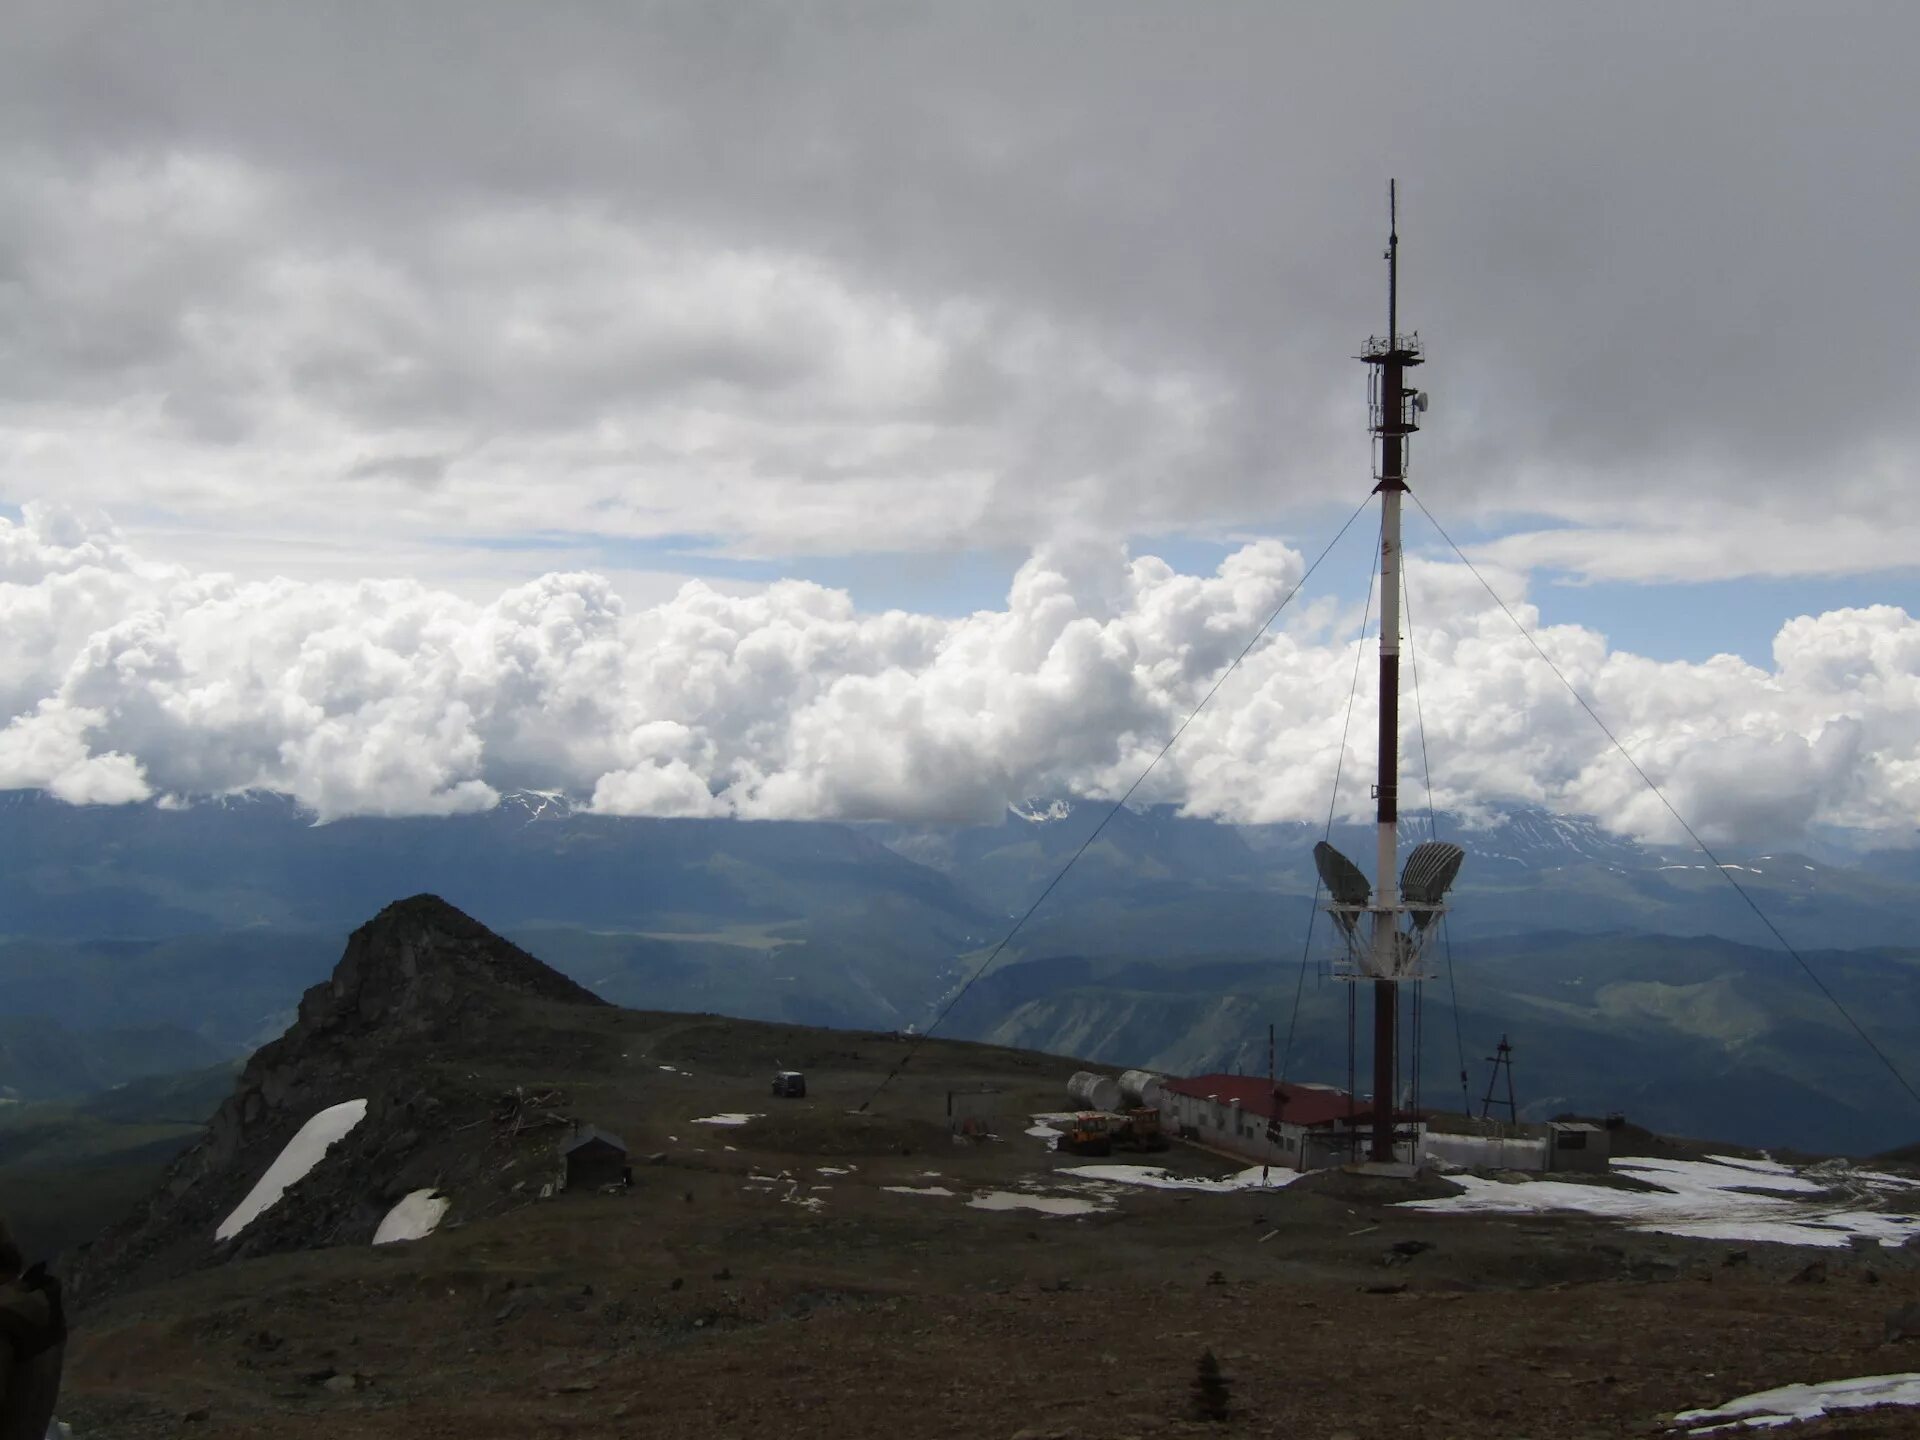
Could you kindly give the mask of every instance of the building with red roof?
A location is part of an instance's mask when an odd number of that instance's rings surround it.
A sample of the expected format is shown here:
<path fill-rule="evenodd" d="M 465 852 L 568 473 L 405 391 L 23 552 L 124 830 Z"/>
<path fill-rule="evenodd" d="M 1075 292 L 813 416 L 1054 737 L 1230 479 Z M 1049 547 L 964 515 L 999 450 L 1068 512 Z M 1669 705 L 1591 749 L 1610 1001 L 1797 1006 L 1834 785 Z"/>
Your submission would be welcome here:
<path fill-rule="evenodd" d="M 1323 1168 L 1353 1160 L 1372 1121 L 1372 1104 L 1329 1086 L 1274 1082 L 1256 1076 L 1213 1074 L 1162 1082 L 1160 1100 L 1163 1122 L 1169 1130 L 1191 1140 L 1254 1160 L 1300 1170 Z M 1410 1111 L 1395 1114 L 1397 1132 L 1404 1138 L 1395 1148 L 1409 1164 L 1418 1155 L 1422 1118 Z"/>

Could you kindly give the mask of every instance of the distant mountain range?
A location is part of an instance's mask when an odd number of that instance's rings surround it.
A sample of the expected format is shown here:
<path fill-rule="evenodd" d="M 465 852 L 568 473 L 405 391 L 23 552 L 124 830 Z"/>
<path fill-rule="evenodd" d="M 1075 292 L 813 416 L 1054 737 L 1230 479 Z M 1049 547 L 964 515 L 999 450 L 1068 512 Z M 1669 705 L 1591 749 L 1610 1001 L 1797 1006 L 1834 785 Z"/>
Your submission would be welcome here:
<path fill-rule="evenodd" d="M 256 794 L 181 806 L 72 807 L 35 792 L 0 795 L 0 1014 L 66 1026 L 68 1051 L 97 1058 L 58 1069 L 0 1044 L 0 1085 L 41 1095 L 123 1071 L 98 1062 L 105 1031 L 175 1025 L 206 1047 L 161 1068 L 186 1069 L 249 1050 L 283 1030 L 301 990 L 325 973 L 344 933 L 399 895 L 439 893 L 618 1004 L 850 1026 L 924 1026 L 1108 812 L 1106 804 L 1043 796 L 985 827 L 630 819 L 591 815 L 557 794 L 517 793 L 488 813 L 442 818 L 356 818 L 318 826 L 283 797 Z M 1890 1104 L 1886 1078 L 1704 855 L 1642 847 L 1584 820 L 1519 809 L 1476 828 L 1441 815 L 1437 831 L 1469 851 L 1448 925 L 1472 1090 L 1484 1083 L 1479 1056 L 1510 1031 L 1521 1056 L 1522 1099 L 1536 1110 L 1626 1108 L 1660 1128 L 1813 1148 L 1872 1148 L 1913 1139 L 1920 1120 Z M 1312 825 L 1230 826 L 1152 808 L 1122 810 L 947 1023 L 950 1033 L 1170 1069 L 1263 1068 L 1267 1023 L 1286 1029 L 1307 956 L 1294 1074 L 1344 1081 L 1345 994 L 1304 946 L 1315 894 Z M 1892 851 L 1855 857 L 1828 845 L 1722 853 L 1720 861 L 1896 1054 L 1920 1071 L 1907 1004 L 1920 854 Z M 1452 1012 L 1438 994 L 1427 998 L 1426 1097 L 1460 1097 Z M 1335 827 L 1333 842 L 1366 863 L 1372 840 L 1366 827 Z M 1404 826 L 1408 842 L 1428 837 L 1425 816 Z"/>
<path fill-rule="evenodd" d="M 1317 884 L 1310 851 L 1326 829 L 1303 824 L 1230 826 L 1160 808 L 1116 813 L 1043 913 L 1024 949 L 1111 952 L 1116 944 L 1147 954 L 1157 947 L 1216 949 L 1301 941 Z M 1461 938 L 1554 931 L 1721 935 L 1765 945 L 1770 937 L 1740 895 L 1703 855 L 1689 849 L 1654 849 L 1608 833 L 1591 820 L 1513 807 L 1489 825 L 1471 826 L 1443 813 L 1431 831 L 1465 848 L 1468 857 L 1455 891 L 1451 929 Z M 1841 862 L 1770 846 L 1721 852 L 1718 859 L 1796 945 L 1838 947 L 1906 944 L 1912 939 L 1920 852 L 1887 852 Z M 861 827 L 901 853 L 939 871 L 1004 914 L 1024 909 L 1109 810 L 1108 804 L 1055 800 L 1021 807 L 996 826 L 956 829 L 886 826 Z M 1374 841 L 1372 827 L 1335 825 L 1330 840 L 1370 870 Z M 1430 837 L 1423 815 L 1402 819 L 1402 848 Z"/>
<path fill-rule="evenodd" d="M 43 1015 L 0 1014 L 0 1103 L 62 1098 L 110 1091 L 138 1078 L 183 1072 L 217 1064 L 224 1058 L 224 1048 L 176 1022 L 76 1031 Z"/>

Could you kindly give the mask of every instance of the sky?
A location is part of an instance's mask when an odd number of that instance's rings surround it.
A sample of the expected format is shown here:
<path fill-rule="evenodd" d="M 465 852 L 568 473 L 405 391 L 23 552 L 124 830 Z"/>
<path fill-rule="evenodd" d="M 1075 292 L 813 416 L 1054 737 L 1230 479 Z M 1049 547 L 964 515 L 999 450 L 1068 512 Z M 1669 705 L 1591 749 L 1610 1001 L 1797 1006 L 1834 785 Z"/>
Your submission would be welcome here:
<path fill-rule="evenodd" d="M 1920 631 L 1910 503 L 1920 448 L 1920 289 L 1904 279 L 1920 204 L 1908 154 L 1920 111 L 1907 71 L 1920 17 L 1909 5 L 706 4 L 117 7 L 13 0 L 0 75 L 0 780 L 98 804 L 270 786 L 331 815 L 472 809 L 521 784 L 569 789 L 610 812 L 988 818 L 1029 793 L 1121 791 L 1370 489 L 1362 343 L 1384 327 L 1385 182 L 1399 178 L 1403 326 L 1420 330 L 1432 403 L 1412 452 L 1414 492 L 1708 832 L 1778 842 L 1817 824 L 1909 840 L 1920 816 Z M 1408 526 L 1414 642 L 1431 650 L 1436 781 L 1455 805 L 1548 804 L 1651 837 L 1662 826 L 1523 643 L 1418 510 Z M 1153 781 L 1158 797 L 1228 819 L 1303 818 L 1326 803 L 1371 564 L 1361 520 Z"/>

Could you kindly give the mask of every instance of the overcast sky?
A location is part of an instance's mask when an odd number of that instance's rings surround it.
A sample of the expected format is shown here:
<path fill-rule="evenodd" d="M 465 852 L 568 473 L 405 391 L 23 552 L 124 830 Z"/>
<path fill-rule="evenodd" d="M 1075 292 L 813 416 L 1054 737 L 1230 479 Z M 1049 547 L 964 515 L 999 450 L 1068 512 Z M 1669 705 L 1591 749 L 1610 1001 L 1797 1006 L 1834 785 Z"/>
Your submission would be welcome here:
<path fill-rule="evenodd" d="M 942 812 L 988 813 L 1010 787 L 1093 783 L 1179 710 L 1199 648 L 1148 659 L 1151 595 L 1178 581 L 1229 631 L 1270 580 L 1313 554 L 1368 489 L 1361 342 L 1384 325 L 1385 178 L 1402 183 L 1403 321 L 1426 338 L 1433 405 L 1414 450 L 1413 486 L 1513 597 L 1591 647 L 1623 711 L 1643 705 L 1646 745 L 1678 725 L 1710 769 L 1738 742 L 1783 747 L 1781 824 L 1870 823 L 1910 833 L 1920 802 L 1920 646 L 1913 623 L 1920 288 L 1914 281 L 1920 8 L 1892 5 L 508 5 L 107 7 L 12 0 L 0 49 L 0 517 L 8 715 L 0 778 L 98 798 L 274 782 L 327 809 L 457 807 L 541 777 L 592 794 L 609 778 L 676 763 L 677 804 L 736 813 L 896 813 L 922 781 Z M 510 743 L 458 644 L 532 582 L 615 614 L 624 671 L 589 743 L 584 695 L 520 694 Z M 790 680 L 723 725 L 660 679 L 658 637 L 714 605 L 771 651 L 802 632 L 767 587 L 785 577 L 877 648 L 787 653 Z M 407 781 L 339 772 L 371 726 L 363 691 L 329 699 L 293 658 L 322 630 L 384 613 L 365 582 L 404 582 L 431 625 L 327 643 L 453 669 L 380 722 L 435 758 Z M 1015 576 L 1056 575 L 1117 669 L 1101 704 L 1068 688 L 984 741 L 1010 675 L 1074 633 L 1023 611 Z M 900 794 L 848 793 L 805 718 L 841 680 L 889 691 L 868 721 L 932 748 L 901 756 Z M 1220 764 L 1283 770 L 1325 739 L 1253 724 L 1254 686 L 1223 700 Z M 1626 811 L 1581 789 L 1584 751 L 1492 779 L 1462 762 L 1458 792 Z M 290 628 L 249 658 L 184 638 L 213 596 Z M 1480 623 L 1428 530 L 1410 529 L 1436 590 L 1468 608 L 1432 622 L 1463 635 Z M 1338 672 L 1349 639 L 1331 613 L 1295 638 Z M 1365 543 L 1322 583 L 1356 625 Z M 968 624 L 1021 628 L 1026 660 L 969 649 Z M 227 724 L 257 729 L 252 769 L 212 764 Z M 171 678 L 124 663 L 128 626 L 174 657 Z M 658 809 L 653 779 L 611 782 L 607 807 Z M 1826 642 L 1846 655 L 1812 699 L 1805 674 Z M 1269 777 L 1253 811 L 1299 809 Z M 985 667 L 967 686 L 939 688 L 968 653 Z M 1702 680 L 1738 670 L 1742 709 Z M 1205 806 L 1248 809 L 1242 776 Z M 1461 725 L 1499 699 L 1463 691 Z"/>

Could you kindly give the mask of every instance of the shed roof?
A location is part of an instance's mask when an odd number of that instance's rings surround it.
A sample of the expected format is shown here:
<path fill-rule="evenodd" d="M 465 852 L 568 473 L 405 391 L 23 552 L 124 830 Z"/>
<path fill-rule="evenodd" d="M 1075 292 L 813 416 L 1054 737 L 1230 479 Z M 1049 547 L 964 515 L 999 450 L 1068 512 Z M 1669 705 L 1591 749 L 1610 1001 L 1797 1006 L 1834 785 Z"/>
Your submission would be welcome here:
<path fill-rule="evenodd" d="M 578 1126 L 560 1148 L 561 1155 L 569 1155 L 591 1144 L 598 1143 L 612 1147 L 624 1153 L 628 1148 L 625 1142 L 615 1134 L 590 1125 Z"/>
<path fill-rule="evenodd" d="M 1350 1119 L 1357 1121 L 1372 1120 L 1372 1102 L 1354 1099 L 1343 1091 L 1330 1087 L 1302 1085 L 1288 1082 L 1269 1083 L 1264 1077 L 1214 1074 L 1165 1081 L 1162 1090 L 1194 1098 L 1214 1099 L 1223 1104 L 1237 1103 L 1242 1111 L 1288 1124 L 1306 1127 L 1329 1125 Z M 1399 1112 L 1395 1119 L 1417 1119 L 1413 1112 Z M 1275 1106 L 1275 1091 L 1279 1092 L 1281 1105 Z"/>

